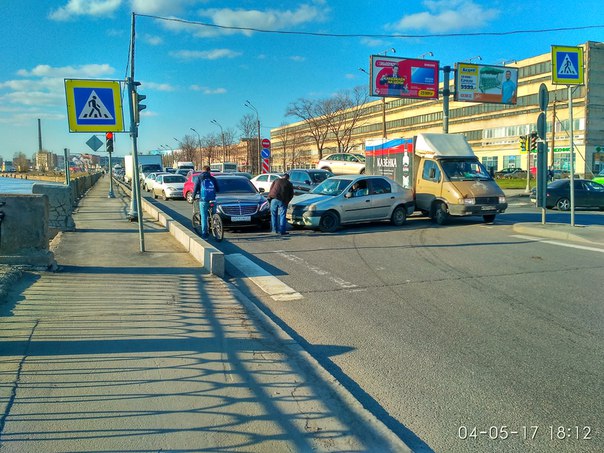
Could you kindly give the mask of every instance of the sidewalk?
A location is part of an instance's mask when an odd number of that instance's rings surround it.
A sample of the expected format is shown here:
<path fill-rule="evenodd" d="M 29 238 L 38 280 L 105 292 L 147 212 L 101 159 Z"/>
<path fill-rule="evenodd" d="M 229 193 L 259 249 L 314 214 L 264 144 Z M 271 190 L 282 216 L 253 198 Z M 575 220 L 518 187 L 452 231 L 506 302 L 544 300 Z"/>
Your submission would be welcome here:
<path fill-rule="evenodd" d="M 85 196 L 74 215 L 77 231 L 62 233 L 52 245 L 59 268 L 57 272 L 25 272 L 17 282 L 10 276 L 13 287 L 0 303 L 0 450 L 10 452 L 175 451 L 409 451 L 404 443 L 368 412 L 304 352 L 299 346 L 246 299 L 222 280 L 204 272 L 200 266 L 161 225 L 145 222 L 145 253 L 140 252 L 138 225 L 126 220 L 130 200 L 117 187 L 116 198 L 108 199 L 108 178 L 103 179 Z"/>

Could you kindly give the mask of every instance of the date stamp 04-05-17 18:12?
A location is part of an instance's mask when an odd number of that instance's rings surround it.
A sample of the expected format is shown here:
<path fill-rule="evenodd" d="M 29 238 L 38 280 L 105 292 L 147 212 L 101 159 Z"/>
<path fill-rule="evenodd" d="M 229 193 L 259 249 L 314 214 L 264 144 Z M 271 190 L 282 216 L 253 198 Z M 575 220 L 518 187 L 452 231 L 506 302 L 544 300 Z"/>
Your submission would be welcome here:
<path fill-rule="evenodd" d="M 576 425 L 572 426 L 554 425 L 543 426 L 533 425 L 520 426 L 514 427 L 506 425 L 481 427 L 461 425 L 458 429 L 457 434 L 459 439 L 464 440 L 481 439 L 479 438 L 494 440 L 519 439 L 528 441 L 542 439 L 553 441 L 573 440 L 586 441 L 592 440 L 594 434 L 591 426 L 582 426 Z"/>

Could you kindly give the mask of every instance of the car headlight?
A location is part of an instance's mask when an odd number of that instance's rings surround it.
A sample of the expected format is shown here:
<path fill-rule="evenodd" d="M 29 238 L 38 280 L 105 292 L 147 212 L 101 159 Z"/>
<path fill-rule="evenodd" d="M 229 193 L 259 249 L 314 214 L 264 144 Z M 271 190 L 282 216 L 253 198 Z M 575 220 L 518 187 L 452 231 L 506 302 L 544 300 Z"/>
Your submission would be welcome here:
<path fill-rule="evenodd" d="M 306 207 L 306 211 L 310 212 L 314 212 L 316 209 L 316 204 L 311 204 Z"/>
<path fill-rule="evenodd" d="M 259 211 L 264 211 L 269 209 L 269 205 L 268 201 L 265 201 L 260 204 Z"/>
<path fill-rule="evenodd" d="M 460 204 L 469 205 L 475 205 L 476 200 L 474 199 L 476 198 L 462 198 L 464 199 L 460 199 Z"/>
<path fill-rule="evenodd" d="M 504 196 L 499 196 L 499 203 L 502 204 L 506 203 L 506 197 Z"/>

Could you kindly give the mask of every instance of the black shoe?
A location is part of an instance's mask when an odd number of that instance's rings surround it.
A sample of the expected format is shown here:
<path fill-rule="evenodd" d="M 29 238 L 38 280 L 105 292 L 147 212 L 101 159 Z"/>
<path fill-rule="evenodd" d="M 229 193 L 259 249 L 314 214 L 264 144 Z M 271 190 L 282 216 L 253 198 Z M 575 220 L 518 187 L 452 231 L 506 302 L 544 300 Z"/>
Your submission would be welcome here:
<path fill-rule="evenodd" d="M 289 235 L 289 233 L 287 232 L 282 232 L 279 234 L 283 236 L 284 235 Z"/>

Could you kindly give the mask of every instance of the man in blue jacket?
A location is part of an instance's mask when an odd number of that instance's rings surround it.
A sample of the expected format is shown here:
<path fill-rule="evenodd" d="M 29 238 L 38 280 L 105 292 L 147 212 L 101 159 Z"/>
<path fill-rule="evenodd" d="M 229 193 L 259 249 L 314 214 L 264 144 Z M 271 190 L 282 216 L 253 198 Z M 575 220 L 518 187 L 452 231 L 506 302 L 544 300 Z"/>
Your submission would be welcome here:
<path fill-rule="evenodd" d="M 211 175 L 210 168 L 209 166 L 205 166 L 202 173 L 200 174 L 195 183 L 193 194 L 193 200 L 200 193 L 199 204 L 201 220 L 202 239 L 206 239 L 209 237 L 208 230 L 208 213 L 211 205 L 211 201 L 215 200 L 216 195 L 219 191 L 218 182 L 215 177 Z M 212 209 L 212 215 L 216 212 Z"/>

